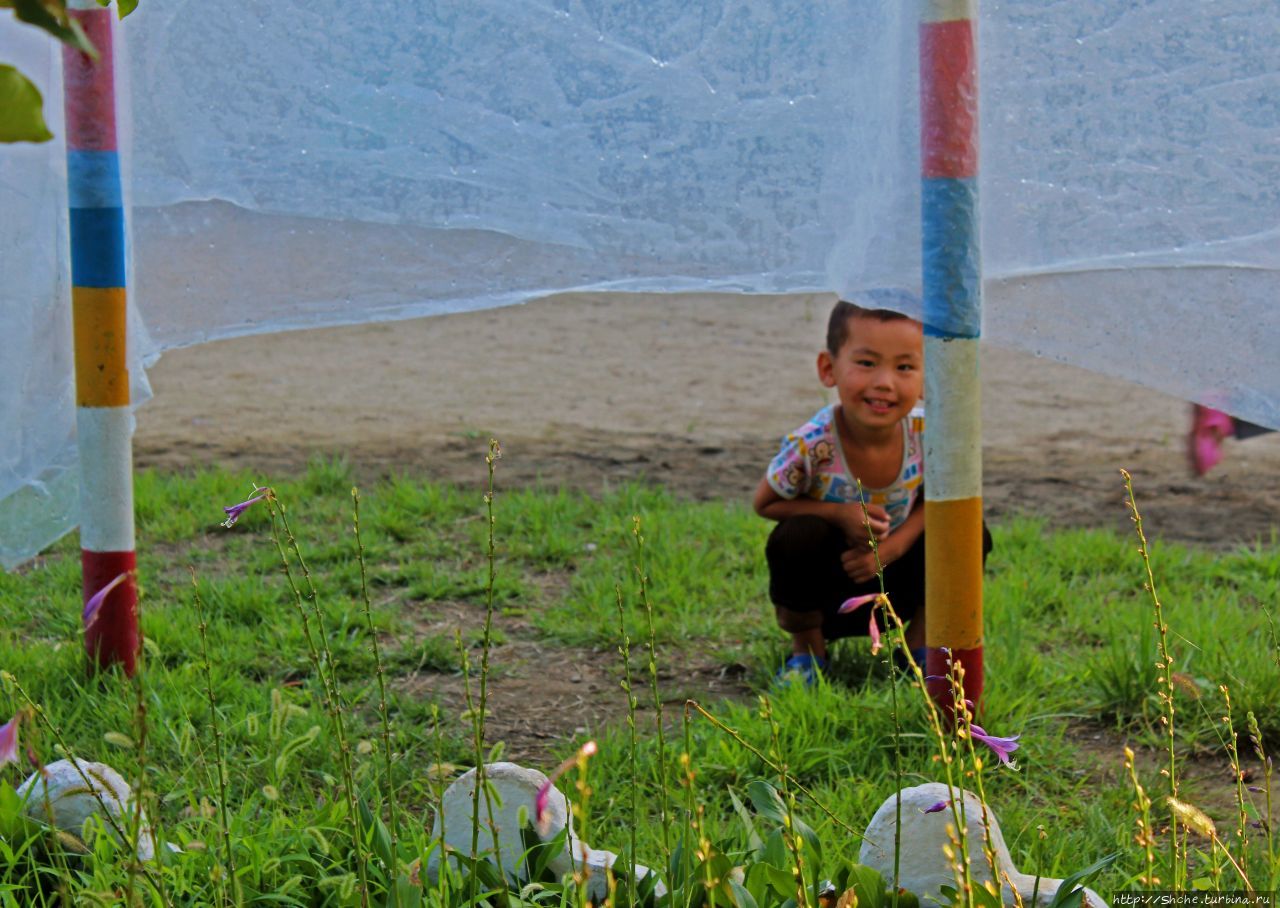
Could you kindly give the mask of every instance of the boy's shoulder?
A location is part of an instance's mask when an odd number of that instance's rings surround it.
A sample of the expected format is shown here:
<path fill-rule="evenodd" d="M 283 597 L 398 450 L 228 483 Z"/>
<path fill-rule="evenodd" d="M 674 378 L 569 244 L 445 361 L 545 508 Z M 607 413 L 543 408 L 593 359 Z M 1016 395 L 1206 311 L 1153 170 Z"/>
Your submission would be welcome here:
<path fill-rule="evenodd" d="M 824 435 L 831 434 L 833 430 L 835 404 L 828 404 L 818 411 L 807 421 L 792 431 L 788 433 L 788 437 L 797 437 L 807 439 Z"/>

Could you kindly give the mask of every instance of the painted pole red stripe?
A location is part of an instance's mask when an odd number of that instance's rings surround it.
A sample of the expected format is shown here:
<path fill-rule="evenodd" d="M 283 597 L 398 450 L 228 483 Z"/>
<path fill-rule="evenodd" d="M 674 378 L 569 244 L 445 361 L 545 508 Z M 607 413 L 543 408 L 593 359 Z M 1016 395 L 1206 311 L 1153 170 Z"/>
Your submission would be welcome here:
<path fill-rule="evenodd" d="M 983 652 L 983 647 L 950 650 L 950 658 L 947 651 L 930 647 L 926 656 L 925 675 L 933 680 L 926 681 L 926 690 L 934 701 L 950 719 L 954 720 L 954 703 L 949 676 L 951 669 L 949 659 L 963 666 L 963 684 L 965 698 L 972 701 L 980 707 L 985 678 Z"/>
<path fill-rule="evenodd" d="M 137 617 L 136 556 L 134 551 L 114 552 L 98 552 L 82 550 L 82 570 L 85 602 L 121 574 L 130 574 L 128 578 L 108 594 L 95 622 L 86 631 L 86 649 L 96 665 L 104 667 L 119 663 L 130 676 L 134 673 L 141 640 Z"/>
<path fill-rule="evenodd" d="M 69 46 L 63 47 L 63 65 L 67 142 L 68 149 L 83 151 L 117 151 L 116 109 L 114 87 L 114 59 L 112 35 L 112 22 L 115 12 L 111 7 L 68 11 L 70 16 L 79 23 L 99 54 L 97 59 Z"/>
<path fill-rule="evenodd" d="M 978 171 L 977 138 L 977 84 L 975 47 L 971 19 L 923 23 L 920 30 L 922 151 L 922 176 L 927 179 L 939 177 L 962 178 L 975 177 Z"/>

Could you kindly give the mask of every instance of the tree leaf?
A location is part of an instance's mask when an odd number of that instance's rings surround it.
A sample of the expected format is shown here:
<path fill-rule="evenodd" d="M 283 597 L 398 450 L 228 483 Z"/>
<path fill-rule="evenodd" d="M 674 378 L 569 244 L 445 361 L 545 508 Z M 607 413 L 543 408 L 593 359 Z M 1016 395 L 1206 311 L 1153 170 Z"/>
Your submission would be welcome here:
<path fill-rule="evenodd" d="M 0 142 L 47 142 L 53 137 L 46 125 L 42 110 L 42 97 L 37 87 L 14 67 L 0 64 Z"/>
<path fill-rule="evenodd" d="M 83 31 L 79 23 L 67 16 L 64 0 L 55 0 L 47 6 L 45 0 L 13 0 L 13 7 L 17 18 L 21 21 L 35 26 L 45 31 L 62 41 L 96 58 L 98 53 Z M 51 6 L 59 11 L 60 15 L 56 15 L 50 10 Z"/>

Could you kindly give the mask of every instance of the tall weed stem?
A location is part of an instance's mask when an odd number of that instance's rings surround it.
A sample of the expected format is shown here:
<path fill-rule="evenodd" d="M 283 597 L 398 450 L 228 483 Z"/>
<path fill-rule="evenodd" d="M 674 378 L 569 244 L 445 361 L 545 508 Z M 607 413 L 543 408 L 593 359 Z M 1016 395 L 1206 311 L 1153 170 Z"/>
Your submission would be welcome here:
<path fill-rule="evenodd" d="M 462 639 L 461 630 L 455 632 L 455 644 L 458 651 L 463 678 L 464 698 L 468 716 L 472 725 L 472 742 L 476 773 L 475 784 L 472 796 L 471 839 L 470 856 L 472 861 L 479 861 L 480 804 L 482 797 L 486 806 L 486 814 L 491 836 L 496 865 L 501 869 L 502 865 L 500 845 L 492 807 L 492 803 L 486 769 L 487 760 L 483 745 L 483 719 L 478 714 L 478 702 L 474 699 L 470 680 L 471 668 L 470 659 Z M 479 879 L 473 869 L 468 878 L 469 898 L 468 904 L 476 904 Z"/>
<path fill-rule="evenodd" d="M 501 458 L 501 449 L 497 439 L 490 438 L 485 459 L 487 471 L 486 491 L 483 498 L 486 509 L 486 539 L 487 571 L 485 616 L 482 633 L 478 704 L 473 709 L 469 673 L 463 667 L 468 708 L 471 712 L 476 762 L 476 785 L 473 803 L 473 831 L 472 856 L 477 859 L 479 798 L 483 796 L 497 864 L 501 870 L 502 864 L 498 831 L 494 820 L 492 799 L 488 784 L 484 743 L 487 707 L 489 660 L 492 644 L 492 623 L 495 599 L 496 561 L 494 501 L 495 487 L 494 481 L 496 461 Z"/>
<path fill-rule="evenodd" d="M 143 809 L 147 788 L 147 742 L 148 726 L 144 679 L 146 674 L 145 656 L 145 646 L 140 646 L 137 656 L 137 669 L 130 679 L 134 697 L 134 747 L 137 763 L 137 771 L 133 794 L 133 807 L 129 819 L 129 842 L 133 852 L 128 863 L 127 890 L 128 905 L 133 903 L 139 869 L 137 850 L 143 827 Z M 158 844 L 156 817 L 158 812 L 153 810 L 151 833 L 153 844 Z M 156 879 L 161 887 L 160 895 L 165 901 L 164 878 L 161 873 Z M 139 597 L 137 620 L 141 623 L 141 597 Z"/>
<path fill-rule="evenodd" d="M 1169 797 L 1177 800 L 1179 796 L 1174 733 L 1175 708 L 1173 698 L 1173 661 L 1168 650 L 1168 628 L 1163 616 L 1163 607 L 1158 595 L 1150 560 L 1148 543 L 1143 528 L 1143 520 L 1137 505 L 1130 473 L 1122 468 L 1121 472 L 1126 492 L 1126 500 L 1139 542 L 1139 550 L 1147 578 L 1143 585 L 1152 600 L 1158 637 L 1159 661 L 1156 668 L 1162 673 L 1158 676 L 1159 696 L 1163 709 L 1161 723 L 1165 727 L 1169 766 L 1160 772 L 1167 777 Z M 1179 862 L 1179 832 L 1177 814 L 1171 811 L 1169 820 L 1170 825 L 1169 855 L 1172 890 L 1182 889 L 1182 872 L 1186 862 Z"/>
<path fill-rule="evenodd" d="M 389 869 L 392 908 L 399 908 L 400 903 L 399 892 L 398 820 L 393 770 L 392 736 L 387 703 L 385 675 L 377 634 L 373 619 L 367 576 L 366 556 L 361 533 L 360 514 L 360 493 L 354 486 L 351 490 L 353 509 L 353 533 L 355 538 L 360 576 L 362 604 L 371 650 L 374 658 L 379 700 L 379 714 L 383 746 L 384 769 L 389 825 L 390 852 L 394 863 Z"/>
<path fill-rule="evenodd" d="M 219 793 L 219 831 L 223 846 L 227 877 L 231 882 L 233 894 L 232 901 L 239 901 L 235 896 L 237 883 L 228 808 L 228 790 L 226 764 L 223 742 L 224 732 L 218 715 L 211 660 L 209 654 L 207 635 L 207 624 L 203 603 L 194 569 L 191 572 L 194 604 L 197 612 L 202 664 L 204 670 L 206 695 L 209 703 L 210 725 L 212 731 L 216 774 Z M 229 900 L 219 879 L 219 889 L 224 903 Z"/>
<path fill-rule="evenodd" d="M 295 607 L 301 618 L 312 664 L 322 687 L 324 702 L 338 746 L 340 768 L 346 797 L 352 844 L 356 856 L 361 908 L 369 907 L 368 858 L 363 835 L 353 771 L 351 748 L 346 736 L 343 706 L 336 676 L 336 667 L 328 641 L 317 591 L 307 564 L 289 524 L 284 504 L 279 500 L 274 489 L 270 488 L 265 492 L 272 523 L 272 537 L 293 596 Z M 304 602 L 304 596 L 294 576 L 289 560 L 290 551 L 297 562 L 305 582 L 310 603 L 310 617 Z M 315 620 L 315 632 L 311 629 L 310 618 Z"/>
<path fill-rule="evenodd" d="M 1148 888 L 1153 888 L 1158 882 L 1155 872 L 1155 835 L 1150 815 L 1151 801 L 1137 775 L 1134 751 L 1126 745 L 1124 749 L 1124 764 L 1135 792 L 1133 807 L 1138 814 L 1138 818 L 1136 822 L 1137 830 L 1134 841 L 1143 848 L 1146 868 L 1145 875 L 1138 876 L 1138 882 Z"/>
<path fill-rule="evenodd" d="M 641 518 L 633 515 L 633 536 L 636 548 L 636 559 L 635 568 L 638 580 L 640 602 L 647 621 L 647 665 L 656 720 L 656 731 L 658 743 L 658 756 L 657 767 L 659 794 L 659 811 L 665 862 L 669 867 L 672 853 L 669 826 L 669 797 L 667 785 L 667 763 L 663 703 L 659 689 L 656 650 L 656 633 L 652 606 L 648 593 L 648 579 L 645 562 L 644 538 L 641 531 Z"/>
<path fill-rule="evenodd" d="M 1226 728 L 1225 742 L 1233 774 L 1237 811 L 1236 844 L 1239 850 L 1239 862 L 1241 873 L 1247 877 L 1249 866 L 1248 855 L 1249 843 L 1246 837 L 1247 820 L 1245 803 L 1244 776 L 1240 765 L 1237 738 L 1234 726 L 1229 688 L 1224 683 L 1218 686 L 1224 700 L 1225 715 L 1221 719 Z"/>
<path fill-rule="evenodd" d="M 633 691 L 630 661 L 630 639 L 626 629 L 625 613 L 621 586 L 614 585 L 619 620 L 620 642 L 619 649 L 623 670 L 622 688 L 626 696 L 627 706 L 627 722 L 629 746 L 629 846 L 627 854 L 628 890 L 629 904 L 634 905 L 636 900 L 635 875 L 637 841 L 637 828 L 639 823 L 638 792 L 639 785 L 637 761 L 638 743 L 635 717 L 638 706 L 638 701 Z"/>
<path fill-rule="evenodd" d="M 901 757 L 901 726 L 898 695 L 898 674 L 892 665 L 890 671 L 891 695 L 891 709 L 894 726 L 893 747 L 894 784 L 895 792 L 894 863 L 892 886 L 892 908 L 897 908 L 901 865 L 902 770 Z M 878 544 L 873 532 L 861 481 L 855 476 L 855 484 L 863 516 L 863 522 L 876 565 L 876 574 L 883 606 L 879 602 L 871 607 L 887 609 L 889 603 L 884 578 L 884 567 L 880 559 Z M 888 649 L 893 652 L 895 646 L 899 647 L 909 665 L 914 668 L 914 661 L 905 638 L 905 629 L 900 622 L 893 628 L 894 640 Z M 883 611 L 886 628 L 891 627 L 887 611 Z"/>
<path fill-rule="evenodd" d="M 770 734 L 770 754 L 781 768 L 779 779 L 782 797 L 786 811 L 784 818 L 783 840 L 790 853 L 793 864 L 792 872 L 796 886 L 796 903 L 799 908 L 807 908 L 809 902 L 805 876 L 806 861 L 803 851 L 805 843 L 803 837 L 797 833 L 795 822 L 795 794 L 789 782 L 789 768 L 783 756 L 780 735 L 780 730 L 767 696 L 760 696 L 761 715 L 768 723 Z"/>
<path fill-rule="evenodd" d="M 1280 873 L 1280 855 L 1275 852 L 1273 833 L 1272 773 L 1273 767 L 1272 757 L 1266 752 L 1260 727 L 1255 714 L 1248 710 L 1246 717 L 1251 742 L 1259 761 L 1263 775 L 1263 787 L 1265 803 L 1265 813 L 1261 822 L 1265 835 L 1265 843 L 1267 862 Z"/>

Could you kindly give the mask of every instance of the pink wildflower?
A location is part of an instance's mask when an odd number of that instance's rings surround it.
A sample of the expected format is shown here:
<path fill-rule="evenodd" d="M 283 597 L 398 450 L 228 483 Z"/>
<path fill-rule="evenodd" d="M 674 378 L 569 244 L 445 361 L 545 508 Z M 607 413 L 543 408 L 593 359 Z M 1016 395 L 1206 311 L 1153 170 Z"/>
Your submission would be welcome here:
<path fill-rule="evenodd" d="M 118 575 L 101 589 L 90 597 L 86 603 L 82 615 L 82 622 L 87 633 L 97 622 L 100 611 L 104 604 L 109 593 L 126 580 L 131 572 L 125 572 Z"/>
<path fill-rule="evenodd" d="M 243 502 L 230 506 L 225 506 L 223 509 L 228 518 L 221 525 L 228 528 L 233 527 L 243 512 L 255 503 L 265 498 L 268 490 L 264 487 L 257 487 L 255 484 L 254 492 L 261 493 Z"/>
<path fill-rule="evenodd" d="M 569 768 L 579 762 L 595 754 L 598 749 L 595 741 L 588 741 L 573 755 L 562 762 L 552 773 L 538 790 L 535 800 L 535 822 L 540 835 L 545 836 L 549 831 L 549 823 L 550 819 L 548 810 L 549 798 L 555 781 Z"/>
<path fill-rule="evenodd" d="M 887 605 L 887 600 L 881 592 L 853 597 L 845 601 L 838 609 L 838 614 L 848 614 L 869 603 L 875 603 L 880 604 L 883 600 Z M 873 607 L 870 611 L 869 626 L 868 632 L 872 643 L 871 653 L 876 656 L 882 647 L 881 633 L 875 619 L 875 611 Z"/>
<path fill-rule="evenodd" d="M 18 751 L 18 730 L 23 714 L 20 709 L 9 722 L 0 727 L 0 766 L 19 762 Z"/>
<path fill-rule="evenodd" d="M 988 746 L 997 756 L 1002 764 L 1013 765 L 1008 755 L 1020 747 L 1017 741 L 1021 734 L 1007 737 L 988 735 L 982 727 L 975 724 L 970 724 L 970 730 L 974 739 Z"/>
<path fill-rule="evenodd" d="M 838 614 L 847 614 L 852 612 L 864 605 L 875 601 L 879 594 L 874 593 L 853 597 L 845 601 L 838 609 Z"/>

